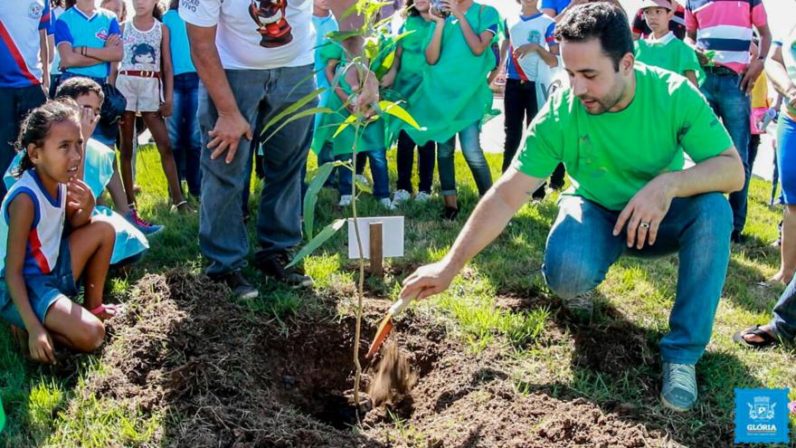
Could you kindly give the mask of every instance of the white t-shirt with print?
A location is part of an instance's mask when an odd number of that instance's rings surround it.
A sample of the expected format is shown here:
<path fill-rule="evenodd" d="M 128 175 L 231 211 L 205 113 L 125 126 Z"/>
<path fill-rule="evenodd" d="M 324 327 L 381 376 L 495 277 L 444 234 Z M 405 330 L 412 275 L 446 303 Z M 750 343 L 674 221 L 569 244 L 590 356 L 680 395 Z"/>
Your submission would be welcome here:
<path fill-rule="evenodd" d="M 314 31 L 311 24 L 313 0 L 288 0 L 284 18 L 292 28 L 292 41 L 279 47 L 269 48 L 261 46 L 262 35 L 258 31 L 259 26 L 250 13 L 250 6 L 271 3 L 267 0 L 180 0 L 179 11 L 184 21 L 190 24 L 202 27 L 217 26 L 216 43 L 222 65 L 225 69 L 268 69 L 309 65 L 313 63 Z"/>

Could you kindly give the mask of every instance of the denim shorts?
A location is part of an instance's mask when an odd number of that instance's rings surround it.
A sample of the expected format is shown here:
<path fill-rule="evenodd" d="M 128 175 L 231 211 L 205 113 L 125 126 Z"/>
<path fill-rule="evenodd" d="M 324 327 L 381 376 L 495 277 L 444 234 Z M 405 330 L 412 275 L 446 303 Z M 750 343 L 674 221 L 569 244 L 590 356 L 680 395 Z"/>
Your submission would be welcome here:
<path fill-rule="evenodd" d="M 78 292 L 78 287 L 74 279 L 71 266 L 71 257 L 68 238 L 62 238 L 58 259 L 55 267 L 51 273 L 46 275 L 24 275 L 25 282 L 29 301 L 36 316 L 43 325 L 50 306 L 62 297 L 75 297 Z M 0 318 L 20 328 L 25 328 L 24 323 L 7 289 L 5 278 L 0 285 Z"/>

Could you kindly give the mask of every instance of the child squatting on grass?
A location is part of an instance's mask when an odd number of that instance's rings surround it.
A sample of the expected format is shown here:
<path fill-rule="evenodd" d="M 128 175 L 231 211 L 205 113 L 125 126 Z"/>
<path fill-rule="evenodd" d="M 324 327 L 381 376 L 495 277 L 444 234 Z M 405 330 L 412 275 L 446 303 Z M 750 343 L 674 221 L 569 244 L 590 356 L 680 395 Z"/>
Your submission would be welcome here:
<path fill-rule="evenodd" d="M 0 286 L 0 317 L 13 325 L 17 334 L 25 334 L 20 329 L 27 330 L 28 348 L 32 359 L 44 363 L 55 363 L 53 340 L 78 351 L 91 352 L 101 345 L 105 334 L 103 321 L 116 313 L 117 309 L 111 305 L 103 305 L 103 290 L 115 239 L 113 226 L 105 222 L 92 220 L 91 216 L 95 203 L 89 187 L 77 176 L 84 153 L 81 121 L 95 121 L 96 117 L 84 110 L 82 120 L 77 104 L 73 99 L 59 99 L 47 103 L 31 112 L 22 124 L 17 144 L 18 150 L 25 152 L 18 174 L 19 178 L 2 202 L 0 226 L 0 275 L 4 280 Z M 77 295 L 81 279 L 85 287 L 85 299 L 83 307 L 68 298 Z"/>

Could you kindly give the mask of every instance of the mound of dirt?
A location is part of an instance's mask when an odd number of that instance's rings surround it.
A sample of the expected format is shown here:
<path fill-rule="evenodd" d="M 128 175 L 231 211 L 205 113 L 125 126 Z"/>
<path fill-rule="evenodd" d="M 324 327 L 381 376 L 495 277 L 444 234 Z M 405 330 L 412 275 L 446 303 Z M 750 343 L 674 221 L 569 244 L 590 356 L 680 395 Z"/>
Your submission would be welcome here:
<path fill-rule="evenodd" d="M 377 370 L 363 362 L 368 341 L 389 302 L 369 300 L 363 326 L 363 343 L 357 348 L 367 372 L 362 383 L 384 404 L 360 415 L 363 424 L 352 431 L 357 415 L 348 398 L 353 381 L 354 317 L 337 318 L 333 303 L 326 303 L 329 312 L 322 315 L 303 315 L 284 321 L 249 313 L 228 299 L 229 292 L 206 279 L 177 270 L 161 275 L 148 275 L 137 284 L 125 314 L 110 321 L 112 337 L 101 356 L 107 368 L 87 380 L 88 392 L 113 399 L 144 414 L 165 413 L 165 429 L 156 435 L 153 445 L 195 447 L 272 446 L 283 447 L 404 446 L 459 447 L 641 446 L 666 444 L 665 435 L 647 432 L 644 427 L 583 399 L 559 400 L 542 392 L 520 393 L 497 350 L 488 350 L 477 355 L 468 352 L 439 325 L 409 311 L 396 325 L 391 346 L 381 352 L 393 358 L 399 376 L 384 383 L 375 381 Z M 388 377 L 397 371 L 389 369 L 378 377 Z"/>

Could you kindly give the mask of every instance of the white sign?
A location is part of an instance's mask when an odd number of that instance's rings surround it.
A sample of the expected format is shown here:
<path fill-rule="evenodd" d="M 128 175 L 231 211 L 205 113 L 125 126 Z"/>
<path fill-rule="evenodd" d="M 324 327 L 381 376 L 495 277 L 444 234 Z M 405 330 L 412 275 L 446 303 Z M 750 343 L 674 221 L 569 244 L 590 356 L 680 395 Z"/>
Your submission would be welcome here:
<path fill-rule="evenodd" d="M 365 259 L 369 259 L 370 249 L 370 223 L 382 223 L 383 257 L 400 257 L 404 256 L 404 216 L 391 216 L 389 217 L 372 217 L 358 218 L 358 224 L 361 241 Z M 353 219 L 348 218 L 348 255 L 349 259 L 360 259 Z"/>

